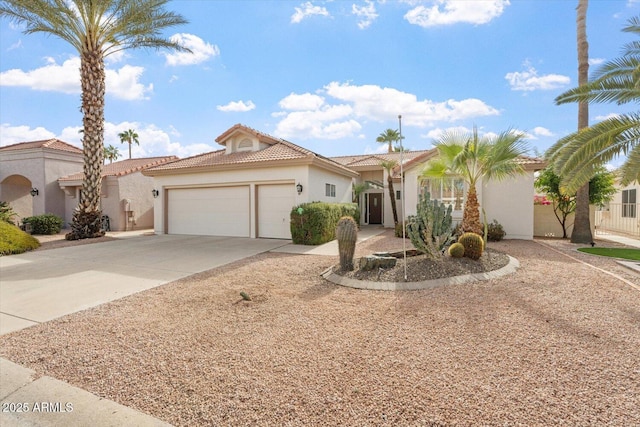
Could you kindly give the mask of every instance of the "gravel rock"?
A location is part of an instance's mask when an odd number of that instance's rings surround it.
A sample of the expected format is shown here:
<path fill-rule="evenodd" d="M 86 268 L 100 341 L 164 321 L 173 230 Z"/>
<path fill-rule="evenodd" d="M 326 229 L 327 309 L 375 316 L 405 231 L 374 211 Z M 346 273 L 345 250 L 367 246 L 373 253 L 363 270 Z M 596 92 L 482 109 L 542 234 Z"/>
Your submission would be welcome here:
<path fill-rule="evenodd" d="M 3 357 L 177 425 L 270 426 L 330 425 L 353 426 L 502 425 L 546 426 L 551 425 L 640 425 L 640 293 L 622 281 L 581 264 L 535 242 L 510 240 L 488 245 L 521 261 L 517 272 L 504 278 L 417 291 L 393 292 L 366 291 L 336 286 L 318 276 L 338 258 L 270 253 L 263 254 L 25 330 L 0 337 L 0 352 Z M 398 240 L 385 234 L 358 245 L 359 255 L 398 248 Z M 253 301 L 242 301 L 240 291 L 248 292 Z"/>

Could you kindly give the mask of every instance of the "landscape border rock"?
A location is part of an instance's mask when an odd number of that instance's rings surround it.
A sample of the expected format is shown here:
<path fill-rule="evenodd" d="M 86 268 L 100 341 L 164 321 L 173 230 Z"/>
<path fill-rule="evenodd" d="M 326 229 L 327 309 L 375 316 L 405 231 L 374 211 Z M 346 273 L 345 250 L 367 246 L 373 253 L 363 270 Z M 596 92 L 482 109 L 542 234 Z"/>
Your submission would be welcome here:
<path fill-rule="evenodd" d="M 381 282 L 361 280 L 341 276 L 333 272 L 334 266 L 327 269 L 320 275 L 325 279 L 335 284 L 358 289 L 373 290 L 395 291 L 416 290 L 429 289 L 441 286 L 456 284 L 463 284 L 468 282 L 489 280 L 514 273 L 520 267 L 519 260 L 507 255 L 509 258 L 509 262 L 506 266 L 492 271 L 480 273 L 476 273 L 444 278 L 414 282 Z"/>

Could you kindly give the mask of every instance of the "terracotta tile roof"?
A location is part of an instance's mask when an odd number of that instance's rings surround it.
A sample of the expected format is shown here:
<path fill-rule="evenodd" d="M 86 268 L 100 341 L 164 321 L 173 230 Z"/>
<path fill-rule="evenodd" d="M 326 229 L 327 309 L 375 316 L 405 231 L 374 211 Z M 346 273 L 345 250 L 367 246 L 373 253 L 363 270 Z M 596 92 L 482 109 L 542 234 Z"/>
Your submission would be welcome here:
<path fill-rule="evenodd" d="M 82 154 L 83 150 L 77 147 L 63 141 L 54 138 L 54 139 L 43 140 L 24 142 L 14 144 L 6 146 L 0 147 L 0 151 L 6 151 L 21 150 L 43 148 L 64 151 L 74 153 Z"/>
<path fill-rule="evenodd" d="M 110 176 L 123 176 L 155 166 L 166 164 L 178 160 L 178 156 L 165 156 L 161 157 L 155 157 L 132 159 L 124 160 L 109 164 L 103 165 L 102 177 L 104 178 Z M 83 180 L 83 172 L 80 172 L 62 177 L 58 179 L 58 182 Z"/>
<path fill-rule="evenodd" d="M 225 149 L 214 151 L 182 159 L 171 163 L 150 168 L 147 172 L 187 169 L 210 168 L 227 165 L 245 165 L 254 164 L 258 166 L 269 162 L 302 159 L 316 160 L 353 175 L 352 170 L 332 160 L 285 140 L 276 138 L 241 124 L 237 124 L 216 138 L 216 142 L 223 144 L 234 132 L 239 131 L 255 135 L 261 143 L 269 144 L 269 147 L 256 151 L 244 151 L 227 154 Z"/>
<path fill-rule="evenodd" d="M 348 167 L 365 166 L 378 166 L 381 161 L 395 161 L 399 162 L 401 158 L 401 152 L 394 152 L 392 153 L 387 153 L 371 154 L 333 157 L 331 159 Z M 415 158 L 433 150 L 417 150 L 415 151 L 406 151 L 402 154 L 405 164 Z"/>

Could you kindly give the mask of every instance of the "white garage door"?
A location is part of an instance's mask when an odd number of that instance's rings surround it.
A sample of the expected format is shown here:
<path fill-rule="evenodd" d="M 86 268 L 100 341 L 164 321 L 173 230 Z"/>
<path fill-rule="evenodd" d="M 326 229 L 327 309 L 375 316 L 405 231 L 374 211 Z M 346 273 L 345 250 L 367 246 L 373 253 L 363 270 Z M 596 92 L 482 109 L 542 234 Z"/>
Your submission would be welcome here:
<path fill-rule="evenodd" d="M 258 236 L 265 238 L 272 238 L 291 239 L 290 226 L 290 214 L 291 210 L 296 203 L 295 194 L 295 186 L 290 184 L 285 185 L 258 185 Z"/>
<path fill-rule="evenodd" d="M 250 209 L 249 186 L 238 186 L 236 187 L 200 188 L 184 189 L 169 189 L 168 194 L 168 234 L 175 234 L 250 237 Z"/>

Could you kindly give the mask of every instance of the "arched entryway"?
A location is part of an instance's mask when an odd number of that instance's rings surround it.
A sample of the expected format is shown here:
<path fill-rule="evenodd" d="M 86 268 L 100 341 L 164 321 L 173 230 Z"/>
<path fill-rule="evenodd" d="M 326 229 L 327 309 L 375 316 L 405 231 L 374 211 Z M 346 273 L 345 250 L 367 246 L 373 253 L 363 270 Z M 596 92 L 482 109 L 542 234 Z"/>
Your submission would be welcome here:
<path fill-rule="evenodd" d="M 26 177 L 19 175 L 12 175 L 5 178 L 0 184 L 0 200 L 8 203 L 18 215 L 18 219 L 31 216 L 33 215 L 33 197 L 30 193 L 32 186 L 32 182 Z"/>

